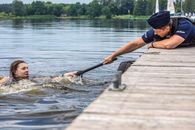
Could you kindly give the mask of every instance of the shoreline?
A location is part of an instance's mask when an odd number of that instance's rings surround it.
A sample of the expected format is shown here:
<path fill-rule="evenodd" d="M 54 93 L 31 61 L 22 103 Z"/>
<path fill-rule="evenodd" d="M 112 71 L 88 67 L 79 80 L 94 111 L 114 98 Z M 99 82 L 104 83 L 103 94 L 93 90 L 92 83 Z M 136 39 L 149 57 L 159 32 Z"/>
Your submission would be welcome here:
<path fill-rule="evenodd" d="M 38 20 L 51 19 L 60 19 L 67 20 L 65 19 L 69 20 L 73 19 L 78 20 L 93 20 L 100 19 L 105 20 L 107 19 L 106 16 L 101 16 L 93 18 L 89 18 L 91 17 L 85 15 L 83 16 L 63 16 L 59 17 L 52 15 L 40 15 L 24 16 L 20 16 L 6 15 L 8 14 L 1 15 L 0 13 L 0 20 L 33 20 L 40 19 Z M 139 20 L 143 19 L 144 20 L 148 19 L 149 16 L 140 16 L 124 15 L 119 15 L 115 16 L 111 16 L 113 17 L 110 19 L 118 20 Z"/>

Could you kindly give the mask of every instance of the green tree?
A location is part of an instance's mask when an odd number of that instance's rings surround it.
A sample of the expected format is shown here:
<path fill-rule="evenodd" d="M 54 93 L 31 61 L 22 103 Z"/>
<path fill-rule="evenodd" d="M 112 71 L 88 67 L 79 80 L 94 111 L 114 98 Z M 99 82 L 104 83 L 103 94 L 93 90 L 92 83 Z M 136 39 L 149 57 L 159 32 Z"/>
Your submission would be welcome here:
<path fill-rule="evenodd" d="M 134 9 L 133 14 L 138 16 L 142 15 L 146 15 L 146 13 L 147 1 L 145 0 L 137 0 L 135 4 L 135 5 Z"/>
<path fill-rule="evenodd" d="M 8 13 L 6 14 L 12 13 L 12 4 L 0 4 L 0 12 L 1 12 Z"/>
<path fill-rule="evenodd" d="M 31 5 L 32 7 L 32 11 L 34 15 L 45 15 L 47 11 L 47 9 L 45 5 L 45 2 L 39 1 L 33 1 Z"/>
<path fill-rule="evenodd" d="M 80 9 L 80 3 L 79 2 L 75 4 L 71 4 L 67 11 L 67 14 L 70 16 L 78 16 L 79 15 L 77 10 L 78 10 L 79 7 Z"/>
<path fill-rule="evenodd" d="M 78 12 L 79 15 L 86 15 L 87 9 L 88 6 L 86 4 L 82 4 L 79 9 Z"/>
<path fill-rule="evenodd" d="M 181 12 L 181 0 L 175 0 L 174 4 L 175 8 L 176 13 L 177 12 Z"/>
<path fill-rule="evenodd" d="M 155 8 L 156 0 L 147 0 L 146 14 L 146 15 L 150 15 L 154 13 L 155 12 Z"/>
<path fill-rule="evenodd" d="M 166 10 L 167 8 L 167 0 L 159 0 L 159 6 L 160 10 Z"/>
<path fill-rule="evenodd" d="M 111 4 L 114 0 L 96 0 L 102 5 L 107 6 Z"/>
<path fill-rule="evenodd" d="M 119 15 L 119 8 L 116 2 L 112 1 L 114 2 L 111 2 L 108 6 L 112 15 Z"/>
<path fill-rule="evenodd" d="M 134 0 L 120 0 L 120 4 L 121 2 L 120 6 L 119 11 L 120 9 L 121 14 L 133 14 L 134 4 Z"/>
<path fill-rule="evenodd" d="M 102 9 L 102 14 L 106 16 L 107 19 L 110 19 L 112 16 L 110 9 L 108 6 L 104 6 Z"/>
<path fill-rule="evenodd" d="M 93 1 L 89 3 L 88 7 L 87 12 L 88 15 L 93 18 L 96 17 L 97 17 L 101 15 L 101 11 L 102 7 L 97 0 L 93 0 Z"/>
<path fill-rule="evenodd" d="M 64 12 L 63 8 L 63 4 L 54 4 L 56 5 L 52 5 L 54 6 L 53 11 L 53 15 L 58 16 L 58 17 L 62 15 Z"/>
<path fill-rule="evenodd" d="M 26 4 L 26 14 L 29 15 L 34 15 L 34 13 L 32 9 L 32 5 L 30 4 Z"/>
<path fill-rule="evenodd" d="M 185 0 L 184 5 L 184 12 L 190 13 L 191 12 L 195 12 L 195 0 Z"/>
<path fill-rule="evenodd" d="M 44 5 L 46 9 L 46 14 L 48 14 L 53 15 L 54 13 L 54 7 L 55 5 L 51 3 L 53 2 L 46 2 Z"/>
<path fill-rule="evenodd" d="M 12 3 L 13 14 L 17 16 L 22 16 L 26 13 L 25 12 L 24 6 L 25 7 L 22 1 L 20 0 L 14 0 Z"/>
<path fill-rule="evenodd" d="M 81 5 L 80 2 L 75 3 L 77 4 L 73 4 L 69 7 L 68 11 L 68 15 L 72 16 L 76 16 L 83 15 L 86 13 L 86 4 Z"/>
<path fill-rule="evenodd" d="M 68 11 L 70 7 L 70 5 L 64 5 L 63 8 L 64 15 L 68 15 Z"/>

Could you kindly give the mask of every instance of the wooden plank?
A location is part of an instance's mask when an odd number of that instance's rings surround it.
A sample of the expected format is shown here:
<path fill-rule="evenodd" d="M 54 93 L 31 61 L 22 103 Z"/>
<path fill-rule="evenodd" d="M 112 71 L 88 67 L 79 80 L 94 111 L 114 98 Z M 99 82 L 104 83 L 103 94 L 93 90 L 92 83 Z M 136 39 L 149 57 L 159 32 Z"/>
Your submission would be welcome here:
<path fill-rule="evenodd" d="M 195 47 L 190 47 L 188 48 L 184 48 L 170 49 L 160 49 L 152 48 L 150 49 L 146 52 L 143 54 L 152 54 L 150 55 L 154 54 L 167 55 L 173 55 L 171 54 L 175 55 L 173 54 L 182 55 L 186 55 L 187 53 L 187 55 L 191 54 L 191 55 L 195 54 L 194 48 L 195 48 Z"/>
<path fill-rule="evenodd" d="M 69 130 L 108 130 L 125 130 L 123 129 L 132 130 L 178 130 L 194 130 L 195 127 L 194 122 L 195 120 L 190 120 L 186 118 L 182 118 L 176 119 L 178 118 L 154 117 L 155 118 L 147 117 L 141 117 L 125 115 L 114 115 L 98 114 L 100 115 L 88 114 L 86 112 L 85 116 L 81 116 L 77 118 L 79 119 L 75 121 L 75 125 L 71 125 L 68 129 Z"/>
<path fill-rule="evenodd" d="M 183 74 L 188 73 L 194 73 L 195 69 L 195 67 L 183 67 L 185 66 L 179 67 L 170 66 L 172 67 L 155 66 L 135 66 L 135 64 L 134 64 L 125 72 L 129 72 L 130 73 L 131 71 L 138 72 L 143 72 L 147 71 L 159 73 L 163 72 L 170 73 L 182 73 L 180 74 L 185 73 Z"/>
<path fill-rule="evenodd" d="M 195 56 L 188 56 L 184 55 L 186 56 L 176 55 L 172 56 L 156 55 L 143 55 L 142 58 L 138 59 L 137 61 L 141 62 L 142 61 L 144 65 L 145 61 L 149 62 L 148 61 L 162 62 L 165 63 L 163 62 L 177 63 L 181 63 L 179 62 L 184 63 L 189 63 L 187 64 L 191 63 L 195 63 L 194 59 L 195 57 Z"/>
<path fill-rule="evenodd" d="M 173 77 L 169 78 L 164 77 L 166 78 L 164 78 L 160 77 L 162 78 L 156 77 L 151 77 L 153 78 L 149 77 L 143 77 L 145 78 L 139 77 L 125 77 L 127 78 L 123 79 L 124 82 L 127 81 L 129 82 L 125 84 L 128 84 L 126 85 L 131 84 L 136 84 L 137 82 L 142 83 L 147 83 L 145 84 L 150 83 L 154 83 L 155 85 L 156 81 L 159 85 L 160 83 L 165 84 L 172 84 L 174 85 L 175 83 L 180 84 L 184 84 L 189 85 L 187 84 L 194 85 L 195 85 L 195 80 L 192 79 L 194 78 L 185 78 L 187 79 L 183 78 L 184 79 L 180 78 L 179 80 Z"/>

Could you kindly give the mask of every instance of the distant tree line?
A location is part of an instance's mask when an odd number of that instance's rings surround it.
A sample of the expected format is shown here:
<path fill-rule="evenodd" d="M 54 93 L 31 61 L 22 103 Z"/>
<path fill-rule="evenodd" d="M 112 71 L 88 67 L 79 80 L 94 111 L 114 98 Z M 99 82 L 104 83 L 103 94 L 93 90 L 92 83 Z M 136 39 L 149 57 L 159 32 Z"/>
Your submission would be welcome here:
<path fill-rule="evenodd" d="M 50 2 L 34 1 L 30 4 L 25 4 L 20 0 L 15 0 L 10 4 L 0 4 L 0 12 L 2 12 L 8 14 L 12 14 L 16 16 L 20 16 L 37 15 L 49 15 L 62 16 L 60 15 L 64 14 L 64 9 L 65 5 L 63 4 L 54 4 Z"/>
<path fill-rule="evenodd" d="M 78 2 L 74 4 L 55 4 L 51 2 L 35 1 L 34 1 L 30 4 L 25 4 L 20 0 L 12 0 L 14 1 L 10 4 L 0 4 L 0 13 L 3 13 L 18 16 L 40 15 L 54 15 L 59 17 L 60 16 L 77 16 L 86 15 L 93 18 L 99 16 L 104 15 L 108 18 L 111 18 L 112 16 L 119 15 L 126 15 L 128 14 L 138 16 L 143 15 L 150 15 L 154 13 L 155 7 L 155 1 L 157 0 L 94 0 L 88 4 L 82 4 Z M 195 0 L 185 0 L 185 2 L 183 2 L 183 10 L 186 12 L 195 12 Z M 160 10 L 165 10 L 167 6 L 167 0 L 159 0 L 160 4 Z M 176 0 L 175 3 L 176 11 L 179 12 L 181 11 L 181 0 Z"/>

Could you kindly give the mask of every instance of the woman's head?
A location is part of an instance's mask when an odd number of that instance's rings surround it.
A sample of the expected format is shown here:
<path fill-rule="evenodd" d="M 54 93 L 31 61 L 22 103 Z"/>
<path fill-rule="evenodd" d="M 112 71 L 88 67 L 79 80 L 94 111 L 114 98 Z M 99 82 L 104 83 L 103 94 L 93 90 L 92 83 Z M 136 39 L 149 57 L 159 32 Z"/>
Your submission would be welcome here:
<path fill-rule="evenodd" d="M 18 81 L 22 79 L 28 79 L 29 78 L 28 69 L 28 65 L 25 61 L 19 60 L 17 60 L 13 62 L 10 66 L 10 77 L 14 80 Z"/>

